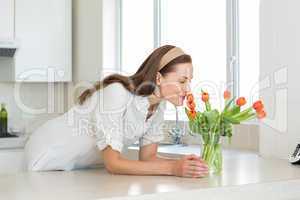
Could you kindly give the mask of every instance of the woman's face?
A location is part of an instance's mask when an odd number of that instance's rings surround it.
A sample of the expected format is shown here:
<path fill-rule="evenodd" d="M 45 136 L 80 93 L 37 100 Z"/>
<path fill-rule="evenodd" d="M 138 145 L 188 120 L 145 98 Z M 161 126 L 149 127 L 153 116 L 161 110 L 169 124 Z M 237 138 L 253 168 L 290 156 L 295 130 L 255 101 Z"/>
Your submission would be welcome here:
<path fill-rule="evenodd" d="M 171 72 L 166 73 L 164 76 L 160 75 L 157 81 L 159 86 L 160 86 L 160 93 L 161 97 L 168 101 L 176 106 L 182 106 L 186 95 L 190 92 L 190 84 L 191 80 L 193 77 L 193 68 L 192 63 L 180 63 L 182 64 L 177 64 L 174 66 L 175 70 Z"/>

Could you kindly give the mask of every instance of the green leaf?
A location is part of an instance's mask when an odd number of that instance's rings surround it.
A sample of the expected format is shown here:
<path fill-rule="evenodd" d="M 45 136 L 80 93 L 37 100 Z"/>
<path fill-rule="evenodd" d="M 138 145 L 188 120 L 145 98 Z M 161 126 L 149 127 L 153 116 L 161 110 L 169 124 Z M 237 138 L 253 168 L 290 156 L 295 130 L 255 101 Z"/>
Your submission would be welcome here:
<path fill-rule="evenodd" d="M 211 105 L 208 100 L 206 103 L 205 101 L 205 105 L 206 111 L 211 111 Z"/>
<path fill-rule="evenodd" d="M 246 121 L 256 116 L 256 113 L 252 113 L 244 116 L 242 116 L 236 119 L 239 120 L 240 122 L 245 121 Z"/>
<path fill-rule="evenodd" d="M 237 120 L 229 116 L 224 116 L 224 120 L 227 122 L 229 122 L 233 124 L 240 124 L 240 121 Z"/>
<path fill-rule="evenodd" d="M 214 110 L 208 111 L 203 112 L 203 115 L 206 117 L 207 121 L 207 122 L 209 126 L 210 127 L 216 123 L 218 119 L 219 115 L 219 111 L 215 109 Z"/>
<path fill-rule="evenodd" d="M 250 107 L 247 109 L 243 110 L 243 111 L 236 114 L 231 117 L 238 119 L 236 118 L 238 118 L 246 116 L 250 114 L 250 113 L 253 109 L 254 108 Z"/>
<path fill-rule="evenodd" d="M 228 117 L 229 115 L 230 117 L 240 112 L 240 107 L 236 105 L 233 105 L 233 107 L 225 113 L 224 112 L 224 116 Z"/>
<path fill-rule="evenodd" d="M 230 122 L 226 121 L 223 119 L 222 120 L 220 125 L 221 129 L 220 132 L 222 136 L 229 137 L 233 136 L 232 135 L 232 124 Z"/>
<path fill-rule="evenodd" d="M 229 101 L 228 101 L 227 105 L 226 103 L 224 110 L 223 108 L 223 113 L 227 112 L 227 111 L 230 107 L 232 103 L 234 100 L 234 98 L 233 98 Z"/>

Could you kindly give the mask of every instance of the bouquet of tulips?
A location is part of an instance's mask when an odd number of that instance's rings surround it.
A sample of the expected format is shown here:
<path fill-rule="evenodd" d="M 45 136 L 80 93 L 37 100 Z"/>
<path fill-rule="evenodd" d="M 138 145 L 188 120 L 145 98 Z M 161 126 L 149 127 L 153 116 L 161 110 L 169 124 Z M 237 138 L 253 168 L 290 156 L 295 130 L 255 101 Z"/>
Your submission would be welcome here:
<path fill-rule="evenodd" d="M 202 112 L 196 110 L 196 105 L 192 94 L 187 94 L 187 107 L 184 109 L 189 119 L 189 125 L 191 132 L 201 135 L 202 139 L 203 146 L 202 151 L 202 159 L 206 161 L 211 171 L 219 174 L 222 170 L 222 153 L 220 141 L 220 137 L 226 137 L 230 140 L 232 136 L 232 124 L 239 124 L 242 122 L 256 118 L 262 119 L 266 116 L 266 112 L 264 110 L 264 106 L 261 100 L 256 101 L 252 106 L 243 110 L 241 108 L 246 104 L 246 100 L 244 97 L 240 97 L 235 100 L 235 98 L 231 98 L 231 95 L 229 91 L 225 91 L 224 94 L 225 105 L 223 111 L 219 111 L 216 109 L 212 109 L 209 100 L 209 94 L 201 89 L 201 98 L 205 105 L 205 110 Z"/>

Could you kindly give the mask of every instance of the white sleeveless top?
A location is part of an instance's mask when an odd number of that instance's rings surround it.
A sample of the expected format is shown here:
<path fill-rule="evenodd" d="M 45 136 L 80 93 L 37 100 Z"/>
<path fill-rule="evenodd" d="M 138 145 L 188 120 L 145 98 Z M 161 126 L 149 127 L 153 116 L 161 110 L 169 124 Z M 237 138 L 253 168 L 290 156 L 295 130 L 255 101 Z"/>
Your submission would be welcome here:
<path fill-rule="evenodd" d="M 113 83 L 103 89 L 96 92 L 81 105 L 76 105 L 64 114 L 47 122 L 32 133 L 25 147 L 25 153 L 27 160 L 28 169 L 37 171 L 48 170 L 70 170 L 76 168 L 82 168 L 97 164 L 104 163 L 98 150 L 102 150 L 109 145 L 115 150 L 121 153 L 125 147 L 139 141 L 139 145 L 142 146 L 163 140 L 163 114 L 166 106 L 165 101 L 160 102 L 159 106 L 151 117 L 146 122 L 146 117 L 148 112 L 149 102 L 148 97 L 137 96 L 131 93 L 127 90 L 119 83 Z"/>

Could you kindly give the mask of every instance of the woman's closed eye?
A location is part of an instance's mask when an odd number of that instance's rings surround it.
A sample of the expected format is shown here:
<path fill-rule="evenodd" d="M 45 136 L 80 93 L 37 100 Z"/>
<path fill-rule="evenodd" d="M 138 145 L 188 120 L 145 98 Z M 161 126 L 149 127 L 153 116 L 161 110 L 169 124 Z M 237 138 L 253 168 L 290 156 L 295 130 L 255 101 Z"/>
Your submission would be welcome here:
<path fill-rule="evenodd" d="M 179 79 L 179 82 L 182 84 L 184 84 L 188 82 L 188 79 L 186 78 L 181 78 L 183 79 Z"/>
<path fill-rule="evenodd" d="M 180 80 L 179 83 L 182 84 L 189 84 L 191 81 L 187 79 L 183 79 L 185 80 Z"/>

